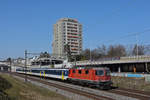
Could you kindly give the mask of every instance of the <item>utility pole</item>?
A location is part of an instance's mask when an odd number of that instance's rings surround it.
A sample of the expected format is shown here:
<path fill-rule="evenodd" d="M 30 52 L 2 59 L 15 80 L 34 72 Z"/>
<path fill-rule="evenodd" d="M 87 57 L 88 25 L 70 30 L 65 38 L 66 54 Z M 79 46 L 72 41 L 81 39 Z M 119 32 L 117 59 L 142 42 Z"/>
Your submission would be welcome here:
<path fill-rule="evenodd" d="M 9 72 L 11 75 L 11 71 L 12 69 L 11 70 L 12 62 L 11 57 L 10 59 L 9 57 L 10 68 L 10 72 Z"/>
<path fill-rule="evenodd" d="M 27 82 L 27 50 L 25 50 L 25 82 Z"/>
<path fill-rule="evenodd" d="M 11 70 L 12 62 L 10 58 L 10 73 L 12 69 Z"/>
<path fill-rule="evenodd" d="M 90 50 L 90 63 L 92 59 L 91 54 L 91 47 Z"/>
<path fill-rule="evenodd" d="M 138 57 L 138 34 L 136 34 L 136 48 L 137 46 L 136 50 L 137 54 L 137 59 Z"/>

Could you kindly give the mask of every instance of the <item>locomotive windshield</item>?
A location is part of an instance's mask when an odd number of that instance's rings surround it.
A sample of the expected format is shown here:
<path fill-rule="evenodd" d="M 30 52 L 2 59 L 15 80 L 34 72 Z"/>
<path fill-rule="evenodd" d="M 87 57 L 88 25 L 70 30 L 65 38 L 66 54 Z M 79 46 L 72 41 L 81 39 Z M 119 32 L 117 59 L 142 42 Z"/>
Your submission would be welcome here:
<path fill-rule="evenodd" d="M 110 76 L 110 70 L 106 70 L 106 75 L 109 76 Z"/>
<path fill-rule="evenodd" d="M 104 71 L 102 70 L 96 70 L 96 73 L 95 74 L 99 76 L 100 76 L 104 75 Z"/>

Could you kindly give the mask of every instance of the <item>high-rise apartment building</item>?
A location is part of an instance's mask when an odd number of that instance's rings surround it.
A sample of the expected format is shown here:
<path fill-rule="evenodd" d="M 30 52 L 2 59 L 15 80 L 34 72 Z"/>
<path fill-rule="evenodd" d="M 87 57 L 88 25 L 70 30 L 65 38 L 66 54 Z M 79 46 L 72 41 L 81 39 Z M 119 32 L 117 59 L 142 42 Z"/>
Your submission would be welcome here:
<path fill-rule="evenodd" d="M 60 56 L 66 54 L 65 49 L 65 45 L 68 45 L 71 53 L 73 55 L 77 55 L 81 53 L 82 49 L 82 25 L 75 19 L 67 18 L 64 18 L 60 19 L 55 25 L 54 23 L 53 36 L 53 41 L 52 45 L 53 49 L 53 53 L 55 56 L 55 54 Z"/>

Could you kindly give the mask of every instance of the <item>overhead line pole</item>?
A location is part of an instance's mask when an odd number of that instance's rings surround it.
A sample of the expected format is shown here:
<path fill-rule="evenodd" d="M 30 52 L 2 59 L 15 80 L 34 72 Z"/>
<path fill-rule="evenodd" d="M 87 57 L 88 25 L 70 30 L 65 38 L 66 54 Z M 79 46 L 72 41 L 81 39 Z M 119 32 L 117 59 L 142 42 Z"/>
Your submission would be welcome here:
<path fill-rule="evenodd" d="M 137 54 L 137 59 L 138 57 L 138 51 L 139 53 L 138 46 L 138 34 L 136 34 L 136 46 L 137 46 L 136 50 Z"/>
<path fill-rule="evenodd" d="M 27 82 L 27 50 L 25 50 L 25 82 Z"/>

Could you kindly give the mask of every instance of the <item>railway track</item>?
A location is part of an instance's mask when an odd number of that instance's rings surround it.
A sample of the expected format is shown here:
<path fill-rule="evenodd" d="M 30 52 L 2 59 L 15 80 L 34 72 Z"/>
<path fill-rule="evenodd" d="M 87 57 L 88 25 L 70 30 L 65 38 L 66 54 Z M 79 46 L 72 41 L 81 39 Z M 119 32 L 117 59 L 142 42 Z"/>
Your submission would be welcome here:
<path fill-rule="evenodd" d="M 129 100 L 131 99 L 132 100 L 131 98 L 135 98 L 135 100 L 150 100 L 150 92 L 146 92 L 137 90 L 126 89 L 120 88 L 114 89 L 107 91 L 106 91 L 95 89 L 88 88 L 90 89 L 90 91 L 84 88 L 79 90 L 80 89 L 76 89 L 78 88 L 77 86 L 75 90 L 75 88 L 71 88 L 73 87 L 67 83 L 64 83 L 60 82 L 60 84 L 55 84 L 55 82 L 53 82 L 42 80 L 36 77 L 36 78 L 32 76 L 29 77 L 28 75 L 28 79 L 39 82 L 43 84 L 45 84 L 51 86 L 67 91 L 80 95 L 96 100 Z M 111 94 L 107 94 L 110 96 L 103 95 L 103 96 L 98 95 L 98 94 L 94 93 L 94 90 L 97 90 L 97 93 L 99 92 L 100 94 L 100 91 L 103 91 L 103 93 L 105 92 L 115 94 L 122 96 L 124 96 L 124 99 L 116 99 L 118 97 L 115 97 L 115 99 L 114 98 L 109 95 Z M 23 77 L 24 79 L 25 76 L 21 74 L 13 73 L 14 74 L 20 77 Z M 125 97 L 130 97 L 126 99 L 125 98 Z M 62 85 L 63 84 L 65 85 Z"/>
<path fill-rule="evenodd" d="M 73 88 L 58 84 L 57 84 L 43 80 L 39 79 L 40 78 L 29 77 L 28 75 L 28 79 L 34 81 L 39 82 L 46 85 L 55 87 L 63 90 L 77 94 L 83 96 L 90 98 L 94 100 L 114 100 L 114 99 L 103 96 L 98 95 L 88 92 L 87 92 Z M 14 73 L 12 74 L 23 78 L 26 76 L 20 74 Z"/>
<path fill-rule="evenodd" d="M 119 89 L 114 89 L 107 92 L 114 93 L 122 95 L 131 97 L 136 98 L 142 100 L 150 100 L 150 93 L 136 90 L 132 90 L 128 89 L 130 90 L 126 89 L 121 89 L 117 88 Z"/>

